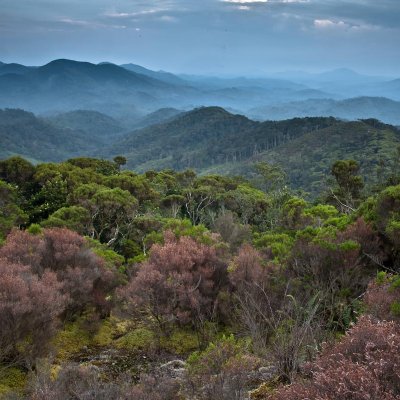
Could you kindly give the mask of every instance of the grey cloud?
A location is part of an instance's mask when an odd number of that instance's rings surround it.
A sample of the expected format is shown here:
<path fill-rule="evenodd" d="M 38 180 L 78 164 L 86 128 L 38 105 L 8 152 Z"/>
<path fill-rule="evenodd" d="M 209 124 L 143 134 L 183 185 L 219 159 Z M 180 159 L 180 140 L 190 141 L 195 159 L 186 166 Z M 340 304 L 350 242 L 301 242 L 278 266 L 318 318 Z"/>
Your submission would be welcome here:
<path fill-rule="evenodd" d="M 240 1 L 202 0 L 120 0 L 116 1 L 106 0 L 2 0 L 2 12 L 0 16 L 0 54 L 4 55 L 1 61 L 39 63 L 58 57 L 76 58 L 90 61 L 135 62 L 145 66 L 180 72 L 239 74 L 251 73 L 256 74 L 279 69 L 326 69 L 345 66 L 361 70 L 395 72 L 400 62 L 397 39 L 400 34 L 400 0 L 296 0 Z M 370 54 L 376 54 L 372 60 Z M 385 66 L 380 60 L 386 60 Z"/>

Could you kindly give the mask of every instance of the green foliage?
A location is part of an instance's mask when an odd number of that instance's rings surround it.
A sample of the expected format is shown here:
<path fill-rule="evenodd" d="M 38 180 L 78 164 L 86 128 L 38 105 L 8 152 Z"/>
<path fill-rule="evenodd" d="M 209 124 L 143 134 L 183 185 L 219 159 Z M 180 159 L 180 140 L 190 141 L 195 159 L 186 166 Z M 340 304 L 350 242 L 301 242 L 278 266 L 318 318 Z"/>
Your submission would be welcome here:
<path fill-rule="evenodd" d="M 290 253 L 290 251 L 294 243 L 294 239 L 290 236 L 286 234 L 270 234 L 256 234 L 254 241 L 254 244 L 257 249 L 272 253 L 271 254 L 271 258 L 278 263 L 284 260 Z"/>
<path fill-rule="evenodd" d="M 86 157 L 79 157 L 77 158 L 70 159 L 66 162 L 73 165 L 83 169 L 89 168 L 100 174 L 107 176 L 112 175 L 117 173 L 119 169 L 118 165 L 110 161 L 105 160 Z"/>
<path fill-rule="evenodd" d="M 58 209 L 50 215 L 48 219 L 42 222 L 41 225 L 45 227 L 64 227 L 75 231 L 81 234 L 88 234 L 90 230 L 91 220 L 90 215 L 88 210 L 83 207 L 79 206 L 71 206 L 67 207 L 62 207 Z"/>
<path fill-rule="evenodd" d="M 61 331 L 57 333 L 57 334 L 52 341 L 52 343 L 56 351 L 57 358 L 62 361 L 68 360 L 69 358 L 78 353 L 85 347 L 89 346 L 91 342 L 91 336 L 87 329 L 86 330 L 83 323 L 84 319 L 80 318 L 74 322 L 67 323 Z"/>
<path fill-rule="evenodd" d="M 21 225 L 27 220 L 27 216 L 18 205 L 17 194 L 16 190 L 10 185 L 0 180 L 0 240 L 5 238 L 5 237 L 11 230 L 15 226 Z"/>
<path fill-rule="evenodd" d="M 104 347 L 109 346 L 113 344 L 114 338 L 118 333 L 117 324 L 118 321 L 115 318 L 111 317 L 101 322 L 98 328 L 91 341 L 93 345 L 98 346 Z"/>
<path fill-rule="evenodd" d="M 143 327 L 138 327 L 130 331 L 120 338 L 116 340 L 115 344 L 117 348 L 120 348 L 132 351 L 139 350 L 148 350 L 154 346 L 156 342 L 156 338 L 154 334 L 150 329 Z"/>
<path fill-rule="evenodd" d="M 169 219 L 165 221 L 164 230 L 171 230 L 175 235 L 177 237 L 189 236 L 205 244 L 212 244 L 213 241 L 208 230 L 205 226 L 201 224 L 197 225 L 193 225 L 190 220 L 186 219 L 181 220 L 173 219 Z"/>
<path fill-rule="evenodd" d="M 199 348 L 199 337 L 194 331 L 181 329 L 177 328 L 170 335 L 161 337 L 160 346 L 164 349 L 174 354 L 182 355 L 186 355 L 190 353 Z"/>
<path fill-rule="evenodd" d="M 112 267 L 120 268 L 124 263 L 124 257 L 122 256 L 105 245 L 96 240 L 89 238 L 87 238 L 90 247 L 93 251 L 96 254 L 102 259 L 109 268 L 114 268 Z"/>
<path fill-rule="evenodd" d="M 352 220 L 352 218 L 348 215 L 341 215 L 341 216 L 329 218 L 324 222 L 324 226 L 331 226 L 336 228 L 341 231 L 342 231 L 351 224 Z"/>
<path fill-rule="evenodd" d="M 286 175 L 282 168 L 278 165 L 270 164 L 266 162 L 260 162 L 255 165 L 256 170 L 261 177 L 255 181 L 258 187 L 262 188 L 265 193 L 276 191 L 282 189 L 287 180 Z"/>
<path fill-rule="evenodd" d="M 400 276 L 398 275 L 392 275 L 390 279 L 391 283 L 390 288 L 390 290 L 395 290 L 399 288 L 400 288 Z"/>
<path fill-rule="evenodd" d="M 399 317 L 400 315 L 400 302 L 398 301 L 394 301 L 390 306 L 390 310 L 392 314 L 396 317 Z"/>
<path fill-rule="evenodd" d="M 42 229 L 40 225 L 38 224 L 31 224 L 27 230 L 30 234 L 34 235 L 38 235 L 42 233 Z"/>
<path fill-rule="evenodd" d="M 360 244 L 353 240 L 348 240 L 339 244 L 339 249 L 345 251 L 349 251 L 353 250 L 360 249 Z"/>
<path fill-rule="evenodd" d="M 22 394 L 26 384 L 27 378 L 27 373 L 18 368 L 14 367 L 4 368 L 0 364 L 0 398 L 8 394 L 15 393 Z"/>
<path fill-rule="evenodd" d="M 376 283 L 380 285 L 385 283 L 387 279 L 387 273 L 384 271 L 379 271 L 377 272 Z"/>
<path fill-rule="evenodd" d="M 369 197 L 361 203 L 357 211 L 358 215 L 363 217 L 366 222 L 375 222 L 377 219 L 377 198 L 375 197 Z"/>
<path fill-rule="evenodd" d="M 332 218 L 338 217 L 339 212 L 336 208 L 330 205 L 320 204 L 311 207 L 304 210 L 304 215 L 307 216 L 312 217 L 315 221 L 315 219 L 319 219 L 320 221 L 324 221 L 334 219 Z"/>

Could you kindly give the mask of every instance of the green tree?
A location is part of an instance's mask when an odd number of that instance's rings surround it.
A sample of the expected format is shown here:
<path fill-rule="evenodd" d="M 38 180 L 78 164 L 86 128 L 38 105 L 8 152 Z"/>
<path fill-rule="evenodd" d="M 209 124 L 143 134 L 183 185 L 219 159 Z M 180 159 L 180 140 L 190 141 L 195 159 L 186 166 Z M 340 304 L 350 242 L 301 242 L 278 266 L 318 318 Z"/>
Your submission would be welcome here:
<path fill-rule="evenodd" d="M 27 216 L 20 208 L 17 203 L 17 194 L 14 188 L 10 185 L 0 180 L 0 241 L 6 237 L 6 236 L 14 226 L 17 226 L 27 221 Z"/>
<path fill-rule="evenodd" d="M 331 197 L 341 211 L 348 213 L 355 210 L 355 207 L 359 206 L 364 186 L 363 178 L 359 175 L 360 167 L 357 161 L 353 160 L 339 160 L 334 163 L 331 169 L 331 173 L 336 181 L 336 187 L 331 190 Z"/>
<path fill-rule="evenodd" d="M 126 157 L 121 156 L 117 156 L 113 158 L 114 163 L 117 165 L 119 171 L 121 168 L 121 166 L 126 165 L 127 161 Z"/>

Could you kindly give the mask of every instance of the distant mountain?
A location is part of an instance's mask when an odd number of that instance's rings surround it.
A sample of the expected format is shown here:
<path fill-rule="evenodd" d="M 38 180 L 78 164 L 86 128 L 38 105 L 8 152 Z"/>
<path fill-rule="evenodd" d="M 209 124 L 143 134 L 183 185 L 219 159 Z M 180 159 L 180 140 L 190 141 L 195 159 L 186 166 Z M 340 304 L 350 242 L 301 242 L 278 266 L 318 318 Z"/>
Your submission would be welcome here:
<path fill-rule="evenodd" d="M 103 64 L 97 65 L 85 62 L 80 62 L 68 60 L 55 60 L 43 66 L 19 75 L 13 74 L 0 75 L 0 107 L 11 107 L 28 109 L 39 112 L 53 110 L 91 109 L 112 114 L 116 112 L 120 113 L 127 112 L 133 108 L 141 107 L 145 110 L 157 108 L 157 104 L 163 105 L 163 99 L 172 100 L 181 90 L 176 87 L 150 77 L 130 71 L 112 64 Z"/>
<path fill-rule="evenodd" d="M 307 86 L 310 88 L 333 94 L 325 98 L 339 99 L 370 96 L 371 97 L 386 97 L 395 100 L 400 100 L 400 93 L 399 86 L 389 78 L 384 76 L 378 76 L 364 75 L 347 68 L 341 68 L 320 73 L 311 73 L 300 71 L 288 71 L 283 73 L 273 74 L 274 77 L 293 81 Z"/>
<path fill-rule="evenodd" d="M 149 126 L 165 122 L 175 117 L 184 111 L 173 108 L 162 108 L 145 116 L 141 118 L 135 123 L 133 124 L 135 129 L 143 128 Z"/>
<path fill-rule="evenodd" d="M 284 88 L 294 90 L 300 90 L 308 87 L 303 84 L 297 83 L 283 77 L 281 78 L 248 78 L 244 77 L 230 78 L 225 78 L 209 76 L 204 76 L 181 74 L 180 77 L 194 86 L 202 88 L 210 89 L 233 88 L 253 88 L 276 89 L 280 89 Z"/>
<path fill-rule="evenodd" d="M 303 101 L 292 102 L 263 107 L 259 107 L 249 110 L 248 115 L 254 118 L 264 120 L 282 120 L 296 117 L 317 116 L 333 116 L 339 118 L 351 120 L 358 119 L 375 118 L 390 124 L 396 125 L 400 124 L 400 102 L 394 101 L 386 98 L 376 97 L 358 97 L 354 98 L 336 101 L 331 99 L 311 99 Z"/>
<path fill-rule="evenodd" d="M 182 75 L 178 76 L 164 71 L 155 71 L 133 64 L 116 65 L 111 63 L 96 64 L 60 59 L 39 67 L 28 67 L 18 64 L 0 64 L 0 108 L 19 108 L 47 115 L 67 112 L 79 109 L 96 111 L 113 117 L 127 130 L 164 121 L 154 116 L 154 121 L 139 121 L 148 114 L 164 108 L 170 108 L 187 110 L 205 106 L 218 106 L 260 119 L 267 118 L 287 118 L 303 115 L 334 115 L 349 119 L 369 117 L 380 118 L 387 122 L 397 123 L 395 105 L 385 100 L 364 100 L 354 104 L 340 104 L 331 102 L 357 97 L 386 97 L 393 100 L 400 100 L 400 80 L 385 81 L 378 77 L 368 77 L 350 70 L 342 69 L 320 74 L 308 74 L 309 82 L 303 79 L 293 80 L 289 73 L 278 77 L 250 78 L 242 77 L 228 78 Z M 260 106 L 271 107 L 273 112 L 260 110 Z M 276 106 L 282 107 L 282 103 L 288 109 L 281 112 Z M 302 104 L 285 104 L 308 101 Z M 322 99 L 319 103 L 310 99 Z M 298 114 L 289 112 L 298 110 Z M 336 113 L 330 111 L 332 106 Z"/>
<path fill-rule="evenodd" d="M 338 68 L 331 70 L 317 73 L 313 73 L 301 71 L 288 71 L 274 74 L 275 77 L 284 78 L 300 82 L 303 82 L 308 84 L 314 82 L 331 82 L 335 81 L 356 83 L 358 82 L 385 81 L 384 77 L 377 76 L 373 76 L 361 74 L 351 69 L 347 68 Z"/>
<path fill-rule="evenodd" d="M 35 67 L 29 67 L 19 64 L 15 63 L 5 64 L 4 63 L 0 63 L 0 75 L 11 74 L 24 74 L 31 71 L 35 69 Z"/>
<path fill-rule="evenodd" d="M 0 158 L 5 158 L 14 155 L 20 155 L 25 157 L 34 161 L 58 161 L 73 157 L 85 155 L 104 145 L 104 141 L 94 131 L 90 134 L 86 133 L 82 130 L 69 129 L 54 125 L 45 119 L 37 117 L 32 113 L 17 109 L 7 109 L 5 110 L 0 110 Z"/>
<path fill-rule="evenodd" d="M 400 101 L 400 79 L 396 79 L 394 80 L 387 81 L 385 82 L 374 86 L 371 91 L 377 93 L 384 93 L 388 96 L 399 101 Z"/>
<path fill-rule="evenodd" d="M 113 118 L 99 112 L 87 110 L 77 110 L 72 112 L 62 113 L 45 119 L 51 123 L 51 124 L 58 127 L 77 131 L 81 131 L 87 134 L 106 138 L 110 140 L 124 130 L 124 129 L 118 121 Z"/>
<path fill-rule="evenodd" d="M 119 65 L 129 71 L 141 74 L 170 84 L 179 85 L 189 85 L 189 82 L 186 81 L 171 73 L 163 71 L 154 71 L 135 64 L 129 63 L 131 64 L 125 64 Z"/>

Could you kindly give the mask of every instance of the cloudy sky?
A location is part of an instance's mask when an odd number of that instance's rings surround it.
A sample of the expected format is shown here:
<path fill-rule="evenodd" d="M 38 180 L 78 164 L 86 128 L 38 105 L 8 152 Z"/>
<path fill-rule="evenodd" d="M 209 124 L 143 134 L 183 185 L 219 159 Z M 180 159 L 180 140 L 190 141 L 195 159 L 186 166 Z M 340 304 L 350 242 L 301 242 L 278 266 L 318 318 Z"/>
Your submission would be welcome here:
<path fill-rule="evenodd" d="M 57 58 L 68 58 L 93 62 L 108 61 L 119 63 L 133 62 L 151 68 L 179 72 L 210 74 L 262 75 L 266 73 L 289 70 L 321 71 L 341 67 L 348 67 L 364 73 L 377 74 L 400 75 L 400 0 L 142 0 L 0 0 L 0 60 L 4 62 L 16 62 L 33 65 L 39 65 Z"/>

